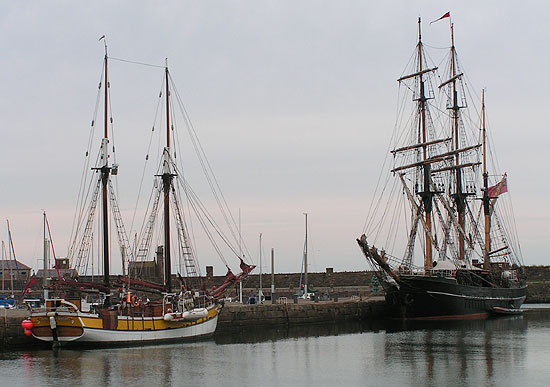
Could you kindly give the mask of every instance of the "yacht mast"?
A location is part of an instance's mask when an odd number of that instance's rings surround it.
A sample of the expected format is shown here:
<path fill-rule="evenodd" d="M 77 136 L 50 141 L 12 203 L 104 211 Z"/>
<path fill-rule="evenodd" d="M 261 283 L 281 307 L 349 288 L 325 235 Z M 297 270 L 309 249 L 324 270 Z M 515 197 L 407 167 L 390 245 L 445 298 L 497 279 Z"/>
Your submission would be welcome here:
<path fill-rule="evenodd" d="M 2 267 L 2 295 L 5 299 L 5 266 L 3 266 Z M 2 264 L 4 265 L 5 261 L 5 247 L 3 239 L 2 241 Z"/>
<path fill-rule="evenodd" d="M 262 233 L 260 233 L 259 236 L 259 286 L 258 299 L 258 303 L 263 303 L 262 300 L 263 292 L 262 271 Z"/>
<path fill-rule="evenodd" d="M 305 235 L 304 256 L 304 295 L 307 299 L 308 289 L 308 271 L 307 267 L 308 249 L 308 232 L 307 234 L 308 224 L 307 220 L 308 216 L 308 213 L 304 213 L 305 217 Z"/>
<path fill-rule="evenodd" d="M 48 287 L 48 278 L 49 272 L 48 274 L 49 264 L 49 241 L 46 235 L 46 213 L 44 210 L 43 215 L 43 241 L 44 245 L 43 256 L 43 265 L 44 269 L 43 282 L 43 290 L 44 300 L 47 300 L 49 298 Z"/>
<path fill-rule="evenodd" d="M 102 141 L 102 149 L 103 165 L 100 169 L 101 173 L 102 189 L 102 209 L 103 231 L 103 262 L 104 282 L 105 286 L 110 287 L 109 274 L 109 238 L 108 225 L 109 221 L 108 214 L 108 188 L 110 169 L 108 162 L 108 91 L 109 87 L 108 72 L 108 62 L 107 45 L 104 37 L 105 53 L 104 64 L 105 68 L 104 87 L 104 137 Z M 108 294 L 104 302 L 107 307 L 110 303 L 110 298 Z"/>
<path fill-rule="evenodd" d="M 162 175 L 164 198 L 164 265 L 165 272 L 164 274 L 166 291 L 171 292 L 171 259 L 170 236 L 170 198 L 171 182 L 173 176 L 170 171 L 170 115 L 169 104 L 170 100 L 169 83 L 169 73 L 166 59 L 165 73 L 166 83 L 166 135 L 167 143 L 164 153 L 164 171 Z"/>

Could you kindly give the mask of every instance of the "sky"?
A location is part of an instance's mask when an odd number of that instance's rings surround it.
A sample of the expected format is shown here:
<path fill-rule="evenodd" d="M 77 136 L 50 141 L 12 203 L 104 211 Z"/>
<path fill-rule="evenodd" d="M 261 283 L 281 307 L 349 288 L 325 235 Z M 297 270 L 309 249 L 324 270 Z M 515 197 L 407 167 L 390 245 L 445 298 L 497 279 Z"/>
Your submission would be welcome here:
<path fill-rule="evenodd" d="M 451 10 L 457 50 L 473 87 L 486 89 L 488 112 L 500 166 L 508 173 L 508 195 L 512 195 L 524 262 L 530 265 L 547 265 L 550 232 L 550 207 L 547 202 L 550 183 L 545 155 L 550 138 L 545 112 L 550 104 L 547 73 L 550 55 L 545 48 L 550 32 L 542 16 L 548 14 L 550 6 L 540 1 L 505 2 L 493 1 L 293 1 L 98 1 L 75 4 L 69 1 L 37 1 L 15 2 L 0 0 L 1 123 L 0 160 L 0 220 L 9 220 L 17 259 L 35 269 L 42 265 L 42 209 L 47 211 L 57 256 L 66 256 L 104 53 L 99 37 L 106 34 L 110 57 L 160 65 L 168 58 L 171 74 L 235 218 L 240 210 L 242 237 L 257 265 L 261 232 L 264 257 L 275 248 L 275 272 L 300 272 L 304 239 L 304 213 L 308 212 L 310 247 L 309 271 L 324 271 L 328 266 L 337 271 L 365 270 L 368 266 L 354 239 L 360 236 L 395 122 L 398 80 L 417 43 L 417 17 L 423 19 L 423 41 L 436 51 L 450 46 L 448 22 L 428 23 Z M 162 69 L 112 61 L 110 69 L 111 94 L 116 133 L 119 202 L 127 225 L 131 222 L 162 78 Z M 216 275 L 226 272 L 221 260 L 206 250 L 200 266 L 213 265 Z M 2 226 L 1 239 L 7 241 L 6 226 Z M 263 272 L 271 271 L 264 261 Z"/>

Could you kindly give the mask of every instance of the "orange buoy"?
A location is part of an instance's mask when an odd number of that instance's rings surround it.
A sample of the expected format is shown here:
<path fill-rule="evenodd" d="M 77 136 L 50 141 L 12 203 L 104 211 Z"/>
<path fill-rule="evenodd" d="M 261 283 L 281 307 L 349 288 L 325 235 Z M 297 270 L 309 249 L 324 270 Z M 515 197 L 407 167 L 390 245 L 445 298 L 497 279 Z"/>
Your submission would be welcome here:
<path fill-rule="evenodd" d="M 132 306 L 136 307 L 140 305 L 140 299 L 135 295 L 131 297 L 131 302 Z"/>
<path fill-rule="evenodd" d="M 26 319 L 21 322 L 21 324 L 22 328 L 27 330 L 32 328 L 33 327 L 33 323 L 30 319 Z"/>

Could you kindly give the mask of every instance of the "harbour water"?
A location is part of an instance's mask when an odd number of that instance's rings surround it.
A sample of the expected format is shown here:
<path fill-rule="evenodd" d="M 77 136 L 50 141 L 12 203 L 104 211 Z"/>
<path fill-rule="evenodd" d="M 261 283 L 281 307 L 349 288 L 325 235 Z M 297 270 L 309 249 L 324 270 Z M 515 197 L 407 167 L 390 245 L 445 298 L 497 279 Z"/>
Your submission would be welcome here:
<path fill-rule="evenodd" d="M 206 341 L 141 347 L 79 350 L 71 349 L 0 352 L 0 386 L 107 386 L 130 385 L 157 386 L 333 386 L 337 385 L 362 386 L 442 386 L 446 385 L 461 386 L 483 385 L 506 386 L 548 386 L 550 374 L 550 305 L 533 307 L 523 315 L 489 320 L 422 324 L 405 324 L 401 322 L 385 322 L 337 325 L 324 325 L 262 330 L 255 329 L 244 332 L 226 332 Z"/>

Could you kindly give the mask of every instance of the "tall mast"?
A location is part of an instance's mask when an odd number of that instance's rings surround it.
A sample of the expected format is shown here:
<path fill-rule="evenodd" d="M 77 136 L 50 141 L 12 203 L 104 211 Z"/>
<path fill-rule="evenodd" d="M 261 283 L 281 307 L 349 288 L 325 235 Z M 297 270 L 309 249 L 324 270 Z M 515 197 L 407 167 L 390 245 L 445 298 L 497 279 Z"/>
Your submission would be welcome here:
<path fill-rule="evenodd" d="M 43 241 L 44 245 L 43 258 L 43 266 L 44 270 L 43 281 L 43 290 L 44 300 L 48 299 L 48 282 L 47 278 L 48 278 L 49 261 L 48 257 L 49 251 L 49 245 L 48 240 L 46 236 L 46 213 L 44 210 L 43 215 Z"/>
<path fill-rule="evenodd" d="M 308 271 L 307 267 L 308 249 L 308 224 L 307 220 L 308 216 L 308 213 L 304 213 L 305 217 L 305 236 L 304 257 L 304 294 L 307 299 L 308 287 Z"/>
<path fill-rule="evenodd" d="M 432 269 L 432 246 L 430 234 L 432 226 L 431 222 L 432 202 L 432 198 L 433 194 L 431 190 L 430 181 L 431 168 L 429 163 L 425 163 L 423 166 L 423 192 L 419 193 L 423 202 L 425 214 L 425 222 L 426 226 L 425 235 L 426 250 L 425 255 L 425 269 Z M 421 25 L 421 19 L 419 16 L 418 21 L 418 35 L 419 39 L 418 44 L 418 68 L 420 89 L 419 106 L 420 114 L 419 129 L 421 137 L 422 149 L 422 161 L 427 160 L 427 152 L 426 113 L 426 103 L 427 99 L 425 93 L 425 87 L 423 77 L 423 63 L 422 48 Z"/>
<path fill-rule="evenodd" d="M 263 293 L 262 288 L 263 290 L 262 275 L 262 233 L 260 233 L 259 236 L 259 292 L 258 297 L 259 303 L 262 303 L 262 299 Z"/>
<path fill-rule="evenodd" d="M 166 84 L 166 132 L 167 144 L 164 153 L 164 172 L 162 176 L 164 195 L 164 243 L 165 249 L 164 253 L 165 283 L 166 291 L 171 292 L 171 259 L 170 236 L 170 200 L 171 181 L 173 176 L 170 171 L 170 112 L 169 108 L 170 104 L 169 79 L 169 72 L 166 60 L 165 72 Z"/>
<path fill-rule="evenodd" d="M 454 42 L 454 33 L 453 22 L 450 23 L 451 35 L 451 72 L 453 99 L 452 109 L 453 111 L 453 127 L 454 145 L 455 151 L 460 149 L 459 126 L 459 110 L 457 85 L 456 52 Z M 465 196 L 462 190 L 462 172 L 459 167 L 460 163 L 460 153 L 456 151 L 455 157 L 456 173 L 456 188 L 455 199 L 458 215 L 458 222 L 460 227 L 465 231 Z M 459 231 L 459 259 L 464 261 L 465 255 L 465 242 L 463 233 Z"/>
<path fill-rule="evenodd" d="M 488 176 L 486 158 L 486 135 L 485 112 L 484 94 L 485 90 L 482 90 L 482 138 L 483 160 L 483 180 L 484 190 L 483 197 L 484 219 L 485 248 L 484 257 L 484 269 L 490 269 L 490 263 L 489 252 L 491 251 L 490 228 L 491 228 L 490 217 L 490 201 L 488 189 Z"/>
<path fill-rule="evenodd" d="M 5 298 L 5 276 L 5 271 L 3 266 L 2 268 L 2 296 Z M 5 258 L 5 247 L 3 239 L 2 242 L 2 260 L 4 264 Z"/>
<path fill-rule="evenodd" d="M 101 168 L 102 194 L 102 208 L 103 230 L 103 262 L 104 282 L 107 287 L 110 287 L 109 274 L 109 255 L 108 212 L 108 185 L 110 172 L 110 168 L 108 164 L 108 93 L 109 86 L 108 73 L 108 60 L 107 45 L 104 39 L 105 51 L 104 65 L 105 67 L 105 83 L 104 87 L 105 91 L 104 102 L 104 137 L 102 141 L 103 154 L 103 165 Z M 110 297 L 108 296 L 105 301 L 106 306 L 110 304 Z"/>

